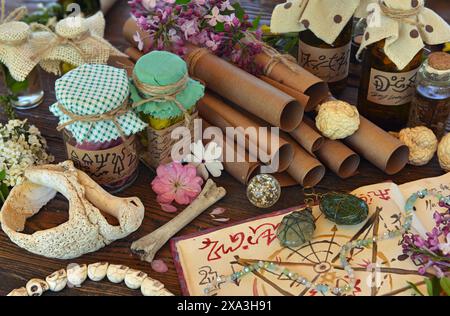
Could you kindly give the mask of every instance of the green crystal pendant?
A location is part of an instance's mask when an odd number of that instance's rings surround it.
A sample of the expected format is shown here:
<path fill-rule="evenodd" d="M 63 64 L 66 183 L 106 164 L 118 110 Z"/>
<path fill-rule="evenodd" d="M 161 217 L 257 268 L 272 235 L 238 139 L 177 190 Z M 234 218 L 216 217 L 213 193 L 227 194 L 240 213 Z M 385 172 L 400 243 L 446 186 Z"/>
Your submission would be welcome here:
<path fill-rule="evenodd" d="M 283 218 L 281 223 L 277 230 L 277 236 L 280 242 L 280 244 L 286 247 L 298 247 L 311 240 L 316 227 L 312 213 L 312 211 L 310 208 L 306 208 L 305 210 L 293 212 Z"/>
<path fill-rule="evenodd" d="M 364 221 L 368 216 L 368 206 L 365 201 L 353 195 L 345 193 L 328 193 L 321 197 L 319 205 L 320 209 L 326 218 L 334 222 L 339 225 L 355 225 Z"/>

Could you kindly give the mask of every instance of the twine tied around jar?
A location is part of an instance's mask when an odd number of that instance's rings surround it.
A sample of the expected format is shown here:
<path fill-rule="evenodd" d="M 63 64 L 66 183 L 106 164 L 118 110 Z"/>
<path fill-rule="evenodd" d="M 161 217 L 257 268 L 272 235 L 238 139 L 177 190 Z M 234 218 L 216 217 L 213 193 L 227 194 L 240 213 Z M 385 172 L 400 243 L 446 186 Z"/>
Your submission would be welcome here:
<path fill-rule="evenodd" d="M 78 115 L 68 110 L 63 106 L 59 102 L 57 105 L 58 109 L 65 115 L 70 118 L 67 122 L 61 123 L 57 126 L 57 130 L 61 131 L 68 126 L 73 124 L 77 122 L 81 122 L 94 123 L 102 121 L 110 121 L 114 124 L 123 140 L 126 141 L 127 138 L 125 133 L 117 120 L 118 117 L 124 115 L 128 113 L 130 109 L 129 104 L 129 99 L 127 98 L 122 105 L 110 111 L 101 114 L 87 115 Z"/>
<path fill-rule="evenodd" d="M 151 102 L 163 102 L 165 101 L 174 102 L 176 105 L 184 115 L 185 122 L 185 126 L 189 128 L 191 121 L 191 117 L 188 111 L 186 110 L 181 102 L 177 100 L 177 96 L 186 88 L 189 78 L 188 72 L 178 81 L 172 84 L 161 86 L 152 85 L 145 83 L 141 82 L 133 72 L 132 78 L 137 90 L 149 97 L 145 97 L 143 100 L 133 103 L 132 107 L 136 108 L 144 104 Z"/>
<path fill-rule="evenodd" d="M 383 0 L 379 0 L 379 4 L 380 8 L 384 15 L 392 19 L 420 27 L 424 25 L 416 20 L 418 19 L 412 19 L 412 17 L 416 17 L 424 7 L 424 3 L 420 3 L 416 6 L 409 9 L 397 9 L 389 7 L 387 5 Z"/>

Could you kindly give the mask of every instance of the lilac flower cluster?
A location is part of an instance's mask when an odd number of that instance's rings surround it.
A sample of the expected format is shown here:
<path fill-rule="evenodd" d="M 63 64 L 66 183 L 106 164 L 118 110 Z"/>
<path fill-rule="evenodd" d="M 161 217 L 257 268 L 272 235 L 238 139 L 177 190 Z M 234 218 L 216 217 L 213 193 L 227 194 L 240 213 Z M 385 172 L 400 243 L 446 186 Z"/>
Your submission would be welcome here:
<path fill-rule="evenodd" d="M 152 50 L 167 50 L 182 56 L 186 53 L 186 43 L 191 43 L 197 46 L 206 48 L 220 57 L 230 60 L 238 66 L 252 72 L 256 71 L 254 63 L 254 56 L 262 51 L 261 44 L 245 41 L 245 33 L 251 30 L 255 31 L 256 36 L 260 38 L 261 34 L 238 4 L 231 4 L 229 0 L 131 0 L 129 3 L 132 14 L 135 18 L 140 28 L 149 35 L 144 39 L 137 33 L 134 38 L 138 45 L 139 49 L 146 53 Z M 144 45 L 144 41 L 150 44 Z"/>
<path fill-rule="evenodd" d="M 402 245 L 403 253 L 411 258 L 416 265 L 420 267 L 418 272 L 423 275 L 430 269 L 435 273 L 438 278 L 441 278 L 449 275 L 450 271 L 450 207 L 443 213 L 435 212 L 433 216 L 435 222 L 435 226 L 431 232 L 426 233 L 426 238 L 410 233 L 403 236 Z M 441 202 L 440 206 L 444 206 Z"/>

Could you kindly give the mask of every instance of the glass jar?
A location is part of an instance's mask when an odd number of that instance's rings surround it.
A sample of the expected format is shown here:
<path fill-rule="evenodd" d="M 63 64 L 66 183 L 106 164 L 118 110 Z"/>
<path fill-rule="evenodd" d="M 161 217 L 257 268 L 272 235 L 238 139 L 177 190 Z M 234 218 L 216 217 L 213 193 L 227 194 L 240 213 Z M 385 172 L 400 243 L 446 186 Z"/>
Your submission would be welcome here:
<path fill-rule="evenodd" d="M 357 57 L 357 53 L 361 45 L 365 31 L 367 27 L 367 19 L 365 18 L 361 18 L 359 19 L 355 19 L 355 23 L 353 29 L 352 41 L 351 48 L 351 62 L 355 64 L 358 64 L 362 61 Z"/>
<path fill-rule="evenodd" d="M 361 83 L 358 98 L 358 109 L 361 114 L 371 121 L 387 131 L 398 131 L 407 126 L 411 104 L 414 95 L 415 81 L 418 70 L 422 62 L 423 50 L 419 51 L 404 69 L 398 69 L 394 62 L 389 59 L 384 52 L 384 47 L 385 41 L 383 40 L 370 45 L 364 53 L 363 59 Z"/>
<path fill-rule="evenodd" d="M 100 0 L 59 0 L 59 3 L 63 6 L 64 10 L 67 14 L 74 14 L 79 15 L 76 13 L 83 13 L 84 16 L 87 17 L 94 15 L 96 13 L 101 10 L 101 5 Z M 80 7 L 81 12 L 72 11 L 68 10 L 70 4 L 78 4 Z"/>
<path fill-rule="evenodd" d="M 71 133 L 66 128 L 63 132 L 63 136 L 66 146 L 66 151 L 68 158 L 73 161 L 75 166 L 89 175 L 95 181 L 105 189 L 111 193 L 117 193 L 131 186 L 137 178 L 139 171 L 138 167 L 139 163 L 137 144 L 135 134 L 124 140 L 121 138 L 105 142 L 86 142 L 78 143 Z"/>
<path fill-rule="evenodd" d="M 410 127 L 419 126 L 427 126 L 435 133 L 438 138 L 442 137 L 448 128 L 446 127 L 450 113 L 450 55 L 442 52 L 437 52 L 430 55 L 428 60 L 424 62 L 419 71 L 417 77 L 416 92 L 412 102 L 410 116 L 408 124 Z"/>
<path fill-rule="evenodd" d="M 299 39 L 299 64 L 307 70 L 328 83 L 330 90 L 333 94 L 340 94 L 346 88 L 348 79 L 351 49 L 352 30 L 353 24 L 353 19 L 352 17 L 331 46 L 320 39 L 310 30 L 300 32 Z"/>
<path fill-rule="evenodd" d="M 35 108 L 41 104 L 43 100 L 44 94 L 41 84 L 40 76 L 38 67 L 35 67 L 30 73 L 24 81 L 18 81 L 13 78 L 10 73 L 6 66 L 2 65 L 2 70 L 5 83 L 7 89 L 10 94 L 17 96 L 17 100 L 13 104 L 16 109 L 21 110 L 26 110 Z"/>

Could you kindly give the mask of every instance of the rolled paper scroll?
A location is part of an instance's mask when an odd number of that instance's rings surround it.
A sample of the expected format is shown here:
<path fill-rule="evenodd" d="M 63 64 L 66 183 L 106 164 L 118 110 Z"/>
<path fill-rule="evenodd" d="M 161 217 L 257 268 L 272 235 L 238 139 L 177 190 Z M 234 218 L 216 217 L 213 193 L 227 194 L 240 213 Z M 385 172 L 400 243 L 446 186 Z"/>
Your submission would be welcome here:
<path fill-rule="evenodd" d="M 299 125 L 302 119 L 304 111 L 302 107 L 293 97 L 224 60 L 214 55 L 205 49 L 201 49 L 190 47 L 190 51 L 186 58 L 190 71 L 191 76 L 205 82 L 206 86 L 218 94 L 226 98 L 250 113 L 274 126 L 279 127 L 285 131 L 291 131 Z"/>
<path fill-rule="evenodd" d="M 304 117 L 303 122 L 293 131 L 289 134 L 308 152 L 314 155 L 315 152 L 320 149 L 324 142 L 324 138 L 317 130 L 313 128 L 314 124 L 308 117 Z"/>
<path fill-rule="evenodd" d="M 245 148 L 252 154 L 256 148 L 258 153 L 258 158 L 262 163 L 267 164 L 272 163 L 277 157 L 279 160 L 277 171 L 285 171 L 291 163 L 294 157 L 294 151 L 292 145 L 288 143 L 280 137 L 277 145 L 274 141 L 275 137 L 268 129 L 266 137 L 260 133 L 259 127 L 265 127 L 249 116 L 235 109 L 221 100 L 216 96 L 210 93 L 206 93 L 203 99 L 200 100 L 197 107 L 201 117 L 212 125 L 218 127 L 225 132 L 227 127 L 234 127 L 235 136 L 244 141 L 245 141 Z M 255 137 L 250 137 L 244 133 L 245 128 L 250 130 L 254 127 Z M 262 160 L 261 154 L 266 155 L 267 161 Z"/>
<path fill-rule="evenodd" d="M 323 137 L 323 142 L 319 149 L 315 152 L 319 160 L 334 173 L 343 179 L 348 178 L 352 176 L 356 173 L 360 163 L 360 157 L 356 153 L 339 141 L 330 140 Z M 308 118 L 304 118 L 304 124 L 306 125 L 315 132 L 318 133 L 313 121 Z"/>
<path fill-rule="evenodd" d="M 320 102 L 328 96 L 329 92 L 328 86 L 324 81 L 310 73 L 299 65 L 286 59 L 282 61 L 274 60 L 274 57 L 269 56 L 267 53 L 262 53 L 257 55 L 255 59 L 256 63 L 264 69 L 266 69 L 265 74 L 269 78 L 306 95 L 310 97 L 305 107 L 305 111 L 309 112 L 314 110 Z"/>
<path fill-rule="evenodd" d="M 298 144 L 292 138 L 287 135 L 283 134 L 282 137 L 284 140 L 291 144 L 294 150 L 294 157 L 292 162 L 287 169 L 287 173 L 301 185 L 308 188 L 313 187 L 319 183 L 323 178 L 325 174 L 326 170 L 324 166 L 316 159 L 307 152 Z"/>
<path fill-rule="evenodd" d="M 308 104 L 310 97 L 296 90 L 278 82 L 265 76 L 260 76 L 259 78 L 267 83 L 284 92 L 296 99 L 303 108 L 305 108 Z"/>
<path fill-rule="evenodd" d="M 261 164 L 255 158 L 251 158 L 248 152 L 244 149 L 244 153 L 245 157 L 239 157 L 240 150 L 239 145 L 231 140 L 227 140 L 226 136 L 224 136 L 222 142 L 222 163 L 226 172 L 227 172 L 239 182 L 245 185 L 249 182 L 251 178 L 259 173 L 259 168 Z M 226 158 L 228 154 L 229 156 L 231 151 L 233 153 L 233 157 L 238 158 L 243 158 L 232 162 L 228 162 Z M 204 131 L 212 125 L 204 119 L 202 125 Z M 205 144 L 211 141 L 215 141 L 213 139 L 205 141 Z"/>
<path fill-rule="evenodd" d="M 396 174 L 404 168 L 408 162 L 409 152 L 408 147 L 396 138 L 383 130 L 365 118 L 360 115 L 360 126 L 357 132 L 344 140 L 346 144 L 388 175 Z"/>

